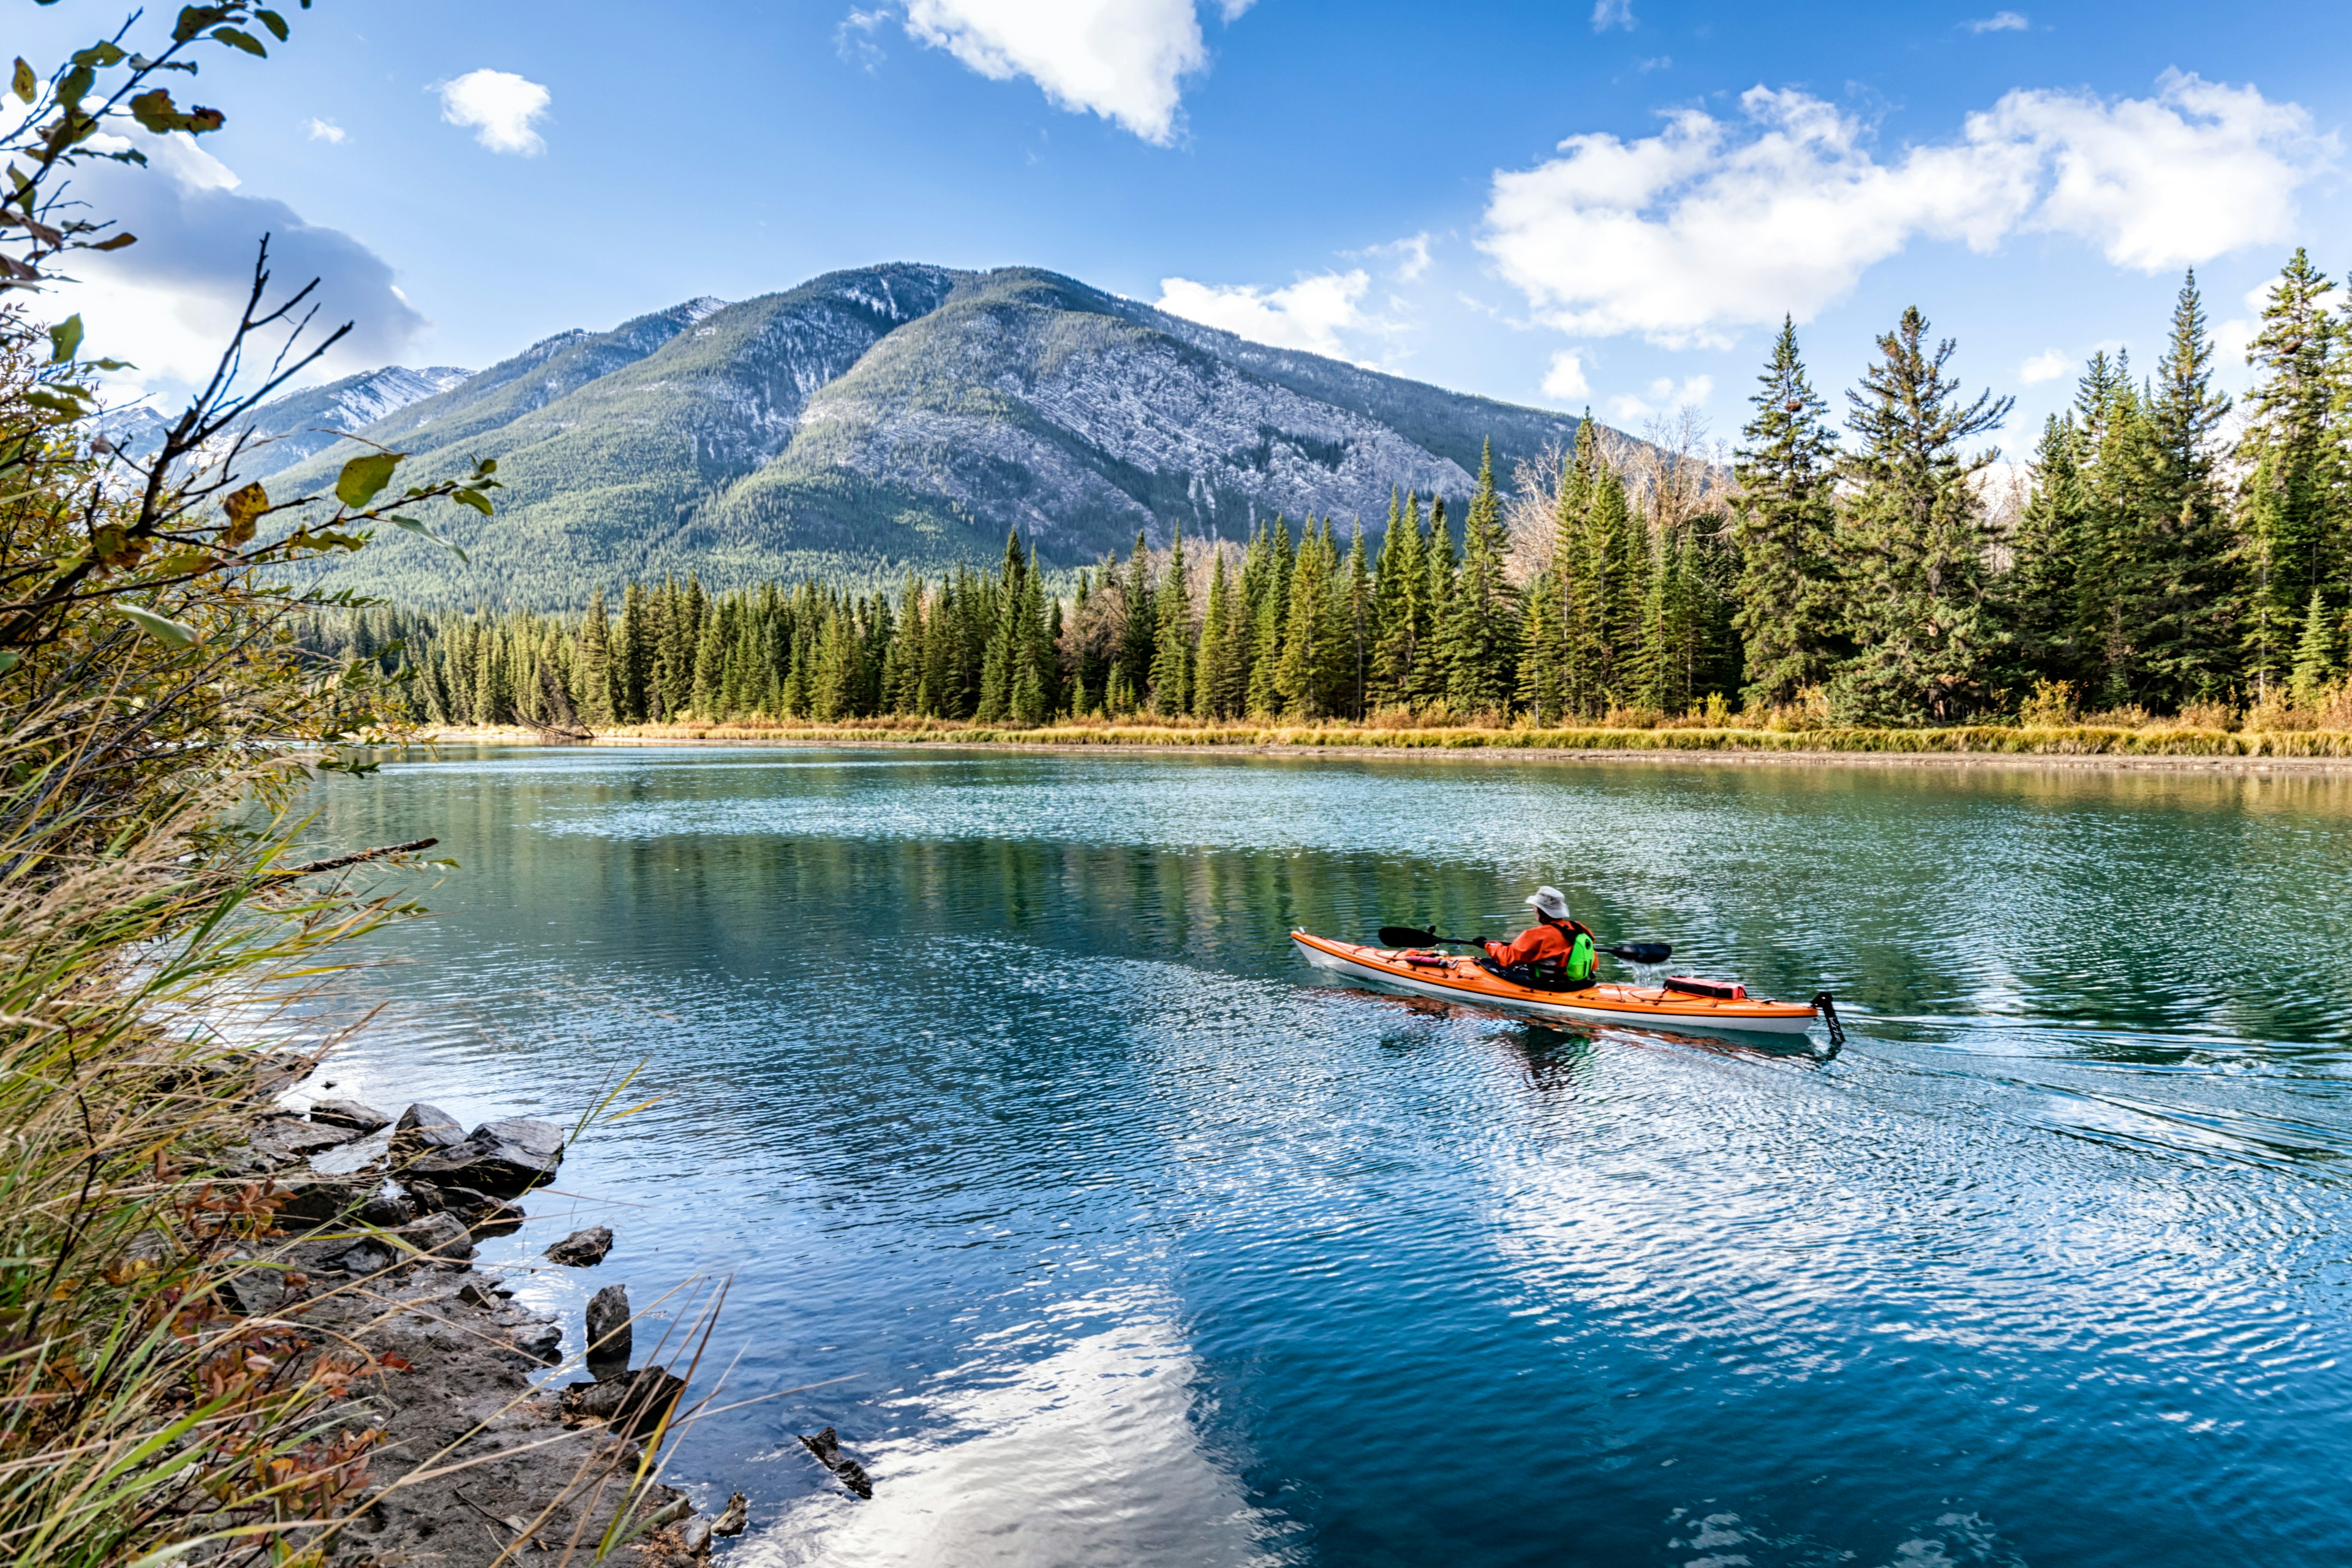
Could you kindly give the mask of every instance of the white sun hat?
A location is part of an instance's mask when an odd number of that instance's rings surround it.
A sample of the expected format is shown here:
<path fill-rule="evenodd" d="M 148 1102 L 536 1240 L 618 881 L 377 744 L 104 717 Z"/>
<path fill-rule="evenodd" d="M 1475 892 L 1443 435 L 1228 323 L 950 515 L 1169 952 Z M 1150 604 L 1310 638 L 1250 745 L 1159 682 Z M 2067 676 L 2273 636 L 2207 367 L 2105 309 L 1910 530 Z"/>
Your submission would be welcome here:
<path fill-rule="evenodd" d="M 1564 921 L 1570 918 L 1570 908 L 1563 893 L 1556 888 L 1547 885 L 1541 887 L 1524 901 L 1528 906 L 1552 919 Z"/>

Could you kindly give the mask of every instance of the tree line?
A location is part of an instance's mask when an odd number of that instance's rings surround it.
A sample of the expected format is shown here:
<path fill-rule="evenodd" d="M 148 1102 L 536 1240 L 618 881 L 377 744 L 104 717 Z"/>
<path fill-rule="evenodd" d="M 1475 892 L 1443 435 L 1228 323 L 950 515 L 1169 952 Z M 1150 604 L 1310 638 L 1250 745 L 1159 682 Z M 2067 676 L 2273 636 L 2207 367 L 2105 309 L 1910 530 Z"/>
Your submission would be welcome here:
<path fill-rule="evenodd" d="M 998 566 L 864 594 L 810 580 L 711 596 L 694 580 L 631 584 L 577 616 L 354 610 L 314 628 L 320 649 L 404 673 L 412 715 L 422 722 L 616 724 L 758 718 L 827 721 L 880 714 L 1026 725 L 1074 715 L 1326 720 L 1405 714 L 1543 723 L 1797 709 L 1842 723 L 1901 726 L 1969 721 L 2004 712 L 2322 702 L 2346 674 L 2352 488 L 2352 308 L 2332 308 L 2328 281 L 2299 250 L 2275 282 L 2248 357 L 2259 373 L 2233 441 L 2194 274 L 2183 283 L 2156 374 L 2136 379 L 2126 353 L 2092 355 L 2070 409 L 2045 423 L 2016 503 L 2001 510 L 1984 480 L 2011 399 L 1963 389 L 1918 310 L 1906 310 L 1846 398 L 1843 433 L 1808 376 L 1791 321 L 1777 336 L 1723 486 L 1692 418 L 1633 445 L 1585 419 L 1570 449 L 1501 489 L 1488 453 L 1456 526 L 1443 498 L 1394 495 L 1375 552 L 1363 527 L 1273 518 L 1239 542 L 1171 540 L 1054 582 L 1016 534 Z"/>

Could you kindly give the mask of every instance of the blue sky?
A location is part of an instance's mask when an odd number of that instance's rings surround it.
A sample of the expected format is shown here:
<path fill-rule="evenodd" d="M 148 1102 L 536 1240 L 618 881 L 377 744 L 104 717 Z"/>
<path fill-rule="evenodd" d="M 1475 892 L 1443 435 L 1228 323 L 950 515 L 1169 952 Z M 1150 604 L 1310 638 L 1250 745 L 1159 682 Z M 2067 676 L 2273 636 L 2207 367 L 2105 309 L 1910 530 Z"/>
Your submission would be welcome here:
<path fill-rule="evenodd" d="M 2332 273 L 2352 265 L 2352 201 L 2346 184 L 2352 7 L 2275 6 L 2226 16 L 2210 5 L 1769 5 L 1629 0 L 1537 6 L 1474 0 L 1439 6 L 1259 0 L 952 0 L 646 8 L 499 0 L 319 0 L 268 66 L 223 54 L 206 63 L 199 97 L 229 111 L 230 128 L 144 175 L 92 187 L 152 235 L 188 241 L 85 268 L 94 347 L 126 339 L 159 386 L 194 365 L 258 227 L 288 234 L 285 271 L 320 271 L 331 310 L 361 321 L 343 369 L 391 361 L 481 366 L 563 327 L 599 327 L 702 293 L 735 300 L 877 259 L 1042 266 L 1240 331 L 1509 400 L 1581 408 L 1637 430 L 1649 414 L 1688 400 L 1731 438 L 1779 314 L 1792 311 L 1819 384 L 1844 385 L 1906 302 L 1959 341 L 1962 375 L 2020 397 L 2006 445 L 2020 447 L 2094 347 L 2125 345 L 2151 364 L 2183 267 L 2194 262 L 2225 346 L 2242 342 L 2248 299 L 2299 241 Z M 117 15 L 75 0 L 39 12 L 17 0 L 19 34 L 48 53 Z"/>

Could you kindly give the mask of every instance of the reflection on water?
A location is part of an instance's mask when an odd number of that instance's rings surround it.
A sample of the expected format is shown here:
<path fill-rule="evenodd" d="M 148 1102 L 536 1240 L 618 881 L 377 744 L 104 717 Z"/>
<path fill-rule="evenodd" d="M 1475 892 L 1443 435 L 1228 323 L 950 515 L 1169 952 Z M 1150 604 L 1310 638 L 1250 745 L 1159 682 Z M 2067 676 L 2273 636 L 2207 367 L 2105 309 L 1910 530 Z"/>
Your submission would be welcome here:
<path fill-rule="evenodd" d="M 517 1263 L 591 1215 L 620 1234 L 603 1268 L 533 1275 L 523 1298 L 568 1311 L 615 1279 L 641 1300 L 700 1270 L 736 1278 L 724 1328 L 737 1394 L 824 1385 L 719 1417 L 685 1441 L 684 1479 L 756 1499 L 748 1563 L 2302 1563 L 2340 1561 L 2341 1480 L 2352 1460 L 2344 1194 L 2352 782 L 2336 779 L 795 752 L 467 753 L 328 789 L 324 836 L 341 845 L 437 834 L 464 866 L 358 984 L 391 1010 L 338 1071 L 341 1093 L 433 1100 L 459 1115 L 573 1110 L 639 1060 L 661 1102 L 577 1147 L 538 1227 L 491 1250 Z M 1853 1037 L 1837 1061 L 1619 1028 L 1547 1026 L 1327 984 L 1291 955 L 1292 925 L 1351 936 L 1396 920 L 1501 932 L 1532 882 L 1553 882 L 1604 936 L 1671 939 L 1689 963 L 1785 996 L 1836 990 Z M 872 1503 L 840 1497 L 792 1436 L 832 1423 L 877 1479 Z"/>

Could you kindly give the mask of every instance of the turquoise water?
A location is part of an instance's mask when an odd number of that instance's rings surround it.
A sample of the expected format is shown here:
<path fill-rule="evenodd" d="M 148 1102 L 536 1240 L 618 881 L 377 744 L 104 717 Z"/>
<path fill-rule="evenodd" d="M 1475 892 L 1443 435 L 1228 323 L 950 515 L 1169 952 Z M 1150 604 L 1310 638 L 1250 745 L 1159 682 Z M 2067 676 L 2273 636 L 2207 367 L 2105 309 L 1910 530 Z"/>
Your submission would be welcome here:
<path fill-rule="evenodd" d="M 321 839 L 347 847 L 435 834 L 461 864 L 356 985 L 386 1010 L 332 1076 L 378 1103 L 570 1117 L 633 1065 L 654 1107 L 582 1140 L 509 1260 L 593 1217 L 620 1234 L 602 1268 L 533 1275 L 523 1298 L 576 1315 L 593 1286 L 625 1279 L 641 1307 L 692 1277 L 733 1281 L 705 1367 L 731 1363 L 726 1398 L 823 1384 L 708 1419 L 682 1442 L 674 1474 L 713 1501 L 740 1489 L 755 1504 L 736 1564 L 1518 1563 L 1813 1565 L 2340 1563 L 2352 1554 L 2352 1270 L 2346 1237 L 2352 1137 L 2352 779 L 921 752 L 578 750 L 458 752 L 327 788 Z M 1688 964 L 1781 996 L 1836 991 L 1852 1035 L 1835 1060 L 1507 1017 L 1333 986 L 1294 957 L 1292 926 L 1360 938 L 1390 921 L 1502 932 L 1534 882 L 1553 882 L 1606 938 L 1671 940 Z M 792 1438 L 830 1423 L 876 1478 L 871 1503 L 841 1497 Z"/>

